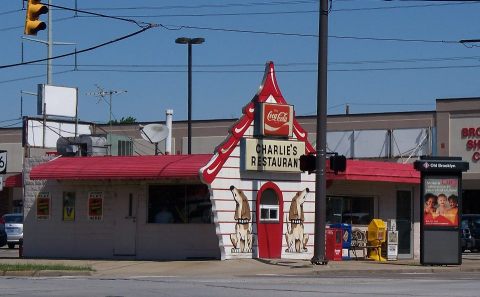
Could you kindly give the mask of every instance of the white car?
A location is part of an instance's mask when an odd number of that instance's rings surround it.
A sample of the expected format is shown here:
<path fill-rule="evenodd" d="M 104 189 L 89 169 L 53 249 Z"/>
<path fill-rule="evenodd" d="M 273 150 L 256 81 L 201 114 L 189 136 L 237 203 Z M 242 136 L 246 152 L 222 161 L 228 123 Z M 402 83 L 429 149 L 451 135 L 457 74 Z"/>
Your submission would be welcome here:
<path fill-rule="evenodd" d="M 23 241 L 23 214 L 19 213 L 14 213 L 16 214 L 7 214 L 3 215 L 3 219 L 5 223 L 5 229 L 7 236 L 7 244 L 10 249 L 14 249 L 15 245 L 19 244 L 21 238 Z"/>

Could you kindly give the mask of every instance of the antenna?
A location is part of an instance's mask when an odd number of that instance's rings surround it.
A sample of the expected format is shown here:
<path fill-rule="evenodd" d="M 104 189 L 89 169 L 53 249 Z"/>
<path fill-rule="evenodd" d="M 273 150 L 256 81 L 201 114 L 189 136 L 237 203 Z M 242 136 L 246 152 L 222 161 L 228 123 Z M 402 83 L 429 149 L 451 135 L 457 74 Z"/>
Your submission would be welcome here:
<path fill-rule="evenodd" d="M 162 124 L 149 124 L 145 126 L 140 126 L 141 136 L 144 139 L 150 142 L 155 145 L 155 155 L 158 155 L 158 143 L 163 140 L 166 139 L 169 133 L 169 128 L 166 126 Z"/>
<path fill-rule="evenodd" d="M 92 92 L 86 93 L 86 95 L 98 97 L 98 101 L 97 104 L 102 100 L 106 102 L 109 106 L 109 119 L 110 127 L 112 124 L 112 95 L 118 95 L 123 93 L 127 93 L 127 91 L 125 90 L 106 90 L 97 84 L 95 84 L 96 88 L 97 88 L 97 92 Z M 104 98 L 108 95 L 109 97 L 109 101 L 108 101 Z"/>

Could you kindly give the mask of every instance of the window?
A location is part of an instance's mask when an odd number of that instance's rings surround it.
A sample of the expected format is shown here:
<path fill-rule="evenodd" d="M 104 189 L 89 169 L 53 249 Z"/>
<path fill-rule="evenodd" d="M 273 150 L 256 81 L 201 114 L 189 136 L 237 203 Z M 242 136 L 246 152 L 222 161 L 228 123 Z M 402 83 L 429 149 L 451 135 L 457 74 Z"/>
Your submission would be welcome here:
<path fill-rule="evenodd" d="M 133 153 L 133 145 L 132 141 L 130 141 L 118 140 L 118 155 L 121 156 L 131 156 Z"/>
<path fill-rule="evenodd" d="M 327 197 L 327 223 L 331 224 L 336 223 L 344 223 L 351 224 L 368 225 L 371 221 L 373 219 L 374 209 L 373 197 Z"/>
<path fill-rule="evenodd" d="M 272 189 L 267 189 L 262 192 L 261 200 L 260 205 L 260 220 L 268 222 L 279 222 L 279 205 L 278 198 L 276 192 Z"/>
<path fill-rule="evenodd" d="M 207 185 L 152 185 L 149 187 L 148 210 L 148 223 L 213 223 L 210 196 Z"/>

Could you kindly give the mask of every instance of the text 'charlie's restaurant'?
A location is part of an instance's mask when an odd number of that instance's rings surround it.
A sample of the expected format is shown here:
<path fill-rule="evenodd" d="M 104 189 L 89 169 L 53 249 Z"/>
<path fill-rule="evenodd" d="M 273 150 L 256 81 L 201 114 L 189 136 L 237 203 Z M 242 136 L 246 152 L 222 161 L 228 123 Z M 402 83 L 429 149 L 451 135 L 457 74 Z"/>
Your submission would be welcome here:
<path fill-rule="evenodd" d="M 238 121 L 234 123 L 225 139 L 212 154 L 190 155 L 71 157 L 46 157 L 29 159 L 25 176 L 25 203 L 24 256 L 29 257 L 46 257 L 164 259 L 209 258 L 229 259 L 236 258 L 292 258 L 309 259 L 313 256 L 315 199 L 315 175 L 300 171 L 299 159 L 301 155 L 315 152 L 314 148 L 308 140 L 306 132 L 296 120 L 293 106 L 287 104 L 281 93 L 275 76 L 273 63 L 269 62 L 259 91 L 245 107 Z M 418 215 L 412 216 L 412 207 L 419 204 L 419 176 L 411 164 L 348 160 L 346 171 L 337 175 L 327 171 L 327 221 L 338 224 L 338 213 L 355 227 L 365 228 L 372 218 L 388 219 L 398 217 L 398 213 L 405 212 L 404 221 L 399 220 L 399 256 L 412 257 L 418 253 Z"/>

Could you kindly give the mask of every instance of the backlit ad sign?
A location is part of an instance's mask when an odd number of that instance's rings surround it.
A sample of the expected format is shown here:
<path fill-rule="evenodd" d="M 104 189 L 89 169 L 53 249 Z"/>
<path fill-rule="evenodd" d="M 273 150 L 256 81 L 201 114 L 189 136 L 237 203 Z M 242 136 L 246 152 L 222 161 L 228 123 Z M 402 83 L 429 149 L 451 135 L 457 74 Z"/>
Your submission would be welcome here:
<path fill-rule="evenodd" d="M 441 226 L 458 227 L 458 196 L 459 182 L 457 177 L 443 177 L 436 176 L 432 177 L 424 177 L 424 187 L 423 200 L 424 204 L 423 209 L 423 222 L 424 226 Z"/>
<path fill-rule="evenodd" d="M 305 143 L 298 141 L 277 140 L 257 139 L 246 139 L 242 139 L 243 162 L 242 166 L 244 170 L 259 171 L 292 172 L 296 173 L 300 171 L 300 156 L 305 154 Z"/>
<path fill-rule="evenodd" d="M 261 103 L 260 106 L 260 135 L 267 136 L 274 136 L 291 137 L 293 129 L 293 124 L 294 110 L 292 105 L 281 104 L 265 103 Z"/>
<path fill-rule="evenodd" d="M 36 203 L 36 214 L 37 220 L 48 220 L 50 217 L 50 200 L 51 202 L 50 193 L 48 192 L 40 192 L 37 194 Z"/>
<path fill-rule="evenodd" d="M 103 219 L 103 192 L 89 192 L 88 199 L 88 219 L 91 221 L 99 221 Z"/>

